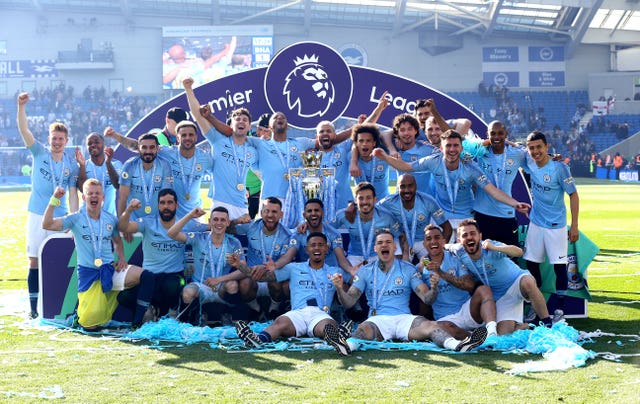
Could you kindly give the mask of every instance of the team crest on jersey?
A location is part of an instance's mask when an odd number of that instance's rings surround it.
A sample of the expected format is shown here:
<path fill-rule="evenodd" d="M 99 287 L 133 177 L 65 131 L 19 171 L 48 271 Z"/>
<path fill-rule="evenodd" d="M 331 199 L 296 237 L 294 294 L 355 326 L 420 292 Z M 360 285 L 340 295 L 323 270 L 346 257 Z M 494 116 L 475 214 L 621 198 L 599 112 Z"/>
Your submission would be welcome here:
<path fill-rule="evenodd" d="M 290 151 L 295 152 L 297 152 L 298 149 L 296 145 L 292 145 L 290 148 Z"/>
<path fill-rule="evenodd" d="M 414 155 L 411 156 L 411 161 L 413 162 L 418 160 L 418 156 Z"/>
<path fill-rule="evenodd" d="M 129 176 L 128 172 L 124 171 L 123 171 L 121 175 L 123 179 L 128 179 L 129 177 Z"/>
<path fill-rule="evenodd" d="M 507 159 L 507 162 L 506 162 L 508 166 L 512 166 L 516 163 L 515 162 L 512 158 Z"/>
<path fill-rule="evenodd" d="M 107 223 L 105 227 L 106 227 L 107 231 L 113 231 L 113 225 L 109 223 Z"/>
<path fill-rule="evenodd" d="M 334 155 L 336 159 L 340 159 L 341 155 L 339 151 L 338 153 L 337 150 L 334 154 Z"/>
<path fill-rule="evenodd" d="M 322 44 L 310 42 L 294 44 L 284 49 L 273 58 L 267 69 L 264 82 L 267 101 L 272 111 L 283 111 L 288 118 L 288 122 L 293 126 L 304 129 L 311 129 L 315 127 L 319 119 L 333 121 L 342 115 L 350 101 L 353 88 L 353 81 L 349 66 L 336 51 Z"/>
<path fill-rule="evenodd" d="M 543 177 L 543 181 L 546 183 L 549 183 L 551 181 L 551 177 L 547 174 L 546 173 Z"/>
<path fill-rule="evenodd" d="M 424 221 L 426 217 L 424 214 L 421 213 L 417 215 L 419 216 L 417 217 L 418 221 Z"/>
<path fill-rule="evenodd" d="M 397 286 L 399 286 L 403 284 L 403 278 L 399 276 L 394 279 L 394 284 Z"/>
<path fill-rule="evenodd" d="M 291 239 L 289 244 L 292 246 L 296 246 L 297 244 L 297 240 L 294 238 Z"/>
<path fill-rule="evenodd" d="M 251 152 L 247 152 L 245 158 L 248 160 L 252 158 L 253 157 Z"/>
<path fill-rule="evenodd" d="M 279 244 L 275 244 L 273 247 L 274 252 L 280 251 L 281 247 Z"/>
<path fill-rule="evenodd" d="M 376 167 L 376 171 L 381 172 L 383 171 L 384 167 L 382 164 L 378 164 Z"/>
<path fill-rule="evenodd" d="M 68 176 L 70 174 L 70 170 L 69 168 L 65 168 L 63 174 L 63 176 Z"/>
<path fill-rule="evenodd" d="M 196 164 L 195 170 L 199 172 L 200 171 L 202 171 L 202 166 L 199 162 L 198 164 Z"/>

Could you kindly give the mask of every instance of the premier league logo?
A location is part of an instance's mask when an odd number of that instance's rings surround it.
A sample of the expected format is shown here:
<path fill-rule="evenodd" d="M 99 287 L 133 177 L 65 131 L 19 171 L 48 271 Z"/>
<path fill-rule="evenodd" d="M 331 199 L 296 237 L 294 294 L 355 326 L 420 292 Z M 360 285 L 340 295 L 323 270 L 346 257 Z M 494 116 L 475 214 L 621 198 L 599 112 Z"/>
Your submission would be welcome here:
<path fill-rule="evenodd" d="M 353 86 L 353 81 L 349 67 L 338 53 L 325 45 L 309 42 L 302 44 L 295 44 L 284 49 L 274 57 L 267 70 L 264 83 L 267 101 L 272 111 L 281 111 L 286 115 L 290 125 L 303 129 L 313 129 L 320 120 L 334 121 L 343 114 L 350 102 Z"/>
<path fill-rule="evenodd" d="M 319 58 L 315 55 L 308 56 L 304 54 L 303 58 L 297 58 L 294 60 L 295 68 L 290 72 L 286 78 L 283 94 L 287 97 L 289 110 L 297 110 L 299 116 L 306 117 L 322 116 L 329 108 L 334 101 L 335 91 L 333 84 L 325 70 L 324 66 L 319 63 Z M 310 97 L 301 97 L 312 92 L 315 94 L 316 98 Z"/>

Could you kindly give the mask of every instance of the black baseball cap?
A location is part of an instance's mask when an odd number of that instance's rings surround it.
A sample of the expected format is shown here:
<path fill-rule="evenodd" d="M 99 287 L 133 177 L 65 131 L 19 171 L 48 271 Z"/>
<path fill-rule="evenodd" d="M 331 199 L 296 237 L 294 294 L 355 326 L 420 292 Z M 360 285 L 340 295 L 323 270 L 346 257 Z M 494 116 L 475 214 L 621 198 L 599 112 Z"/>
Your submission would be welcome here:
<path fill-rule="evenodd" d="M 167 111 L 166 117 L 173 120 L 177 123 L 188 119 L 186 111 L 182 109 L 177 107 L 173 107 Z"/>

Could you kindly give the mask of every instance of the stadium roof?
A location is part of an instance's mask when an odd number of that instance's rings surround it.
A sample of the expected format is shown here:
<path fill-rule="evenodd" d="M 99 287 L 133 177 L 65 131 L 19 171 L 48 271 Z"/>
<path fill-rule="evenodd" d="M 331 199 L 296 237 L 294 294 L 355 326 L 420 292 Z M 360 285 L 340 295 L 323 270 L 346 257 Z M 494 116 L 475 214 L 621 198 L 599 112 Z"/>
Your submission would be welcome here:
<path fill-rule="evenodd" d="M 438 31 L 453 36 L 469 34 L 485 39 L 497 37 L 521 37 L 542 39 L 567 45 L 569 56 L 580 43 L 593 43 L 631 46 L 640 44 L 640 0 L 547 0 L 543 2 L 492 0 L 134 0 L 0 0 L 1 9 L 33 10 L 44 15 L 54 11 L 123 15 L 130 23 L 135 24 L 136 17 L 150 16 L 181 17 L 192 17 L 202 23 L 203 18 L 213 25 L 254 24 L 279 24 L 286 23 L 301 24 L 301 34 L 307 34 L 312 26 L 375 27 L 388 31 L 391 38 L 412 31 Z"/>

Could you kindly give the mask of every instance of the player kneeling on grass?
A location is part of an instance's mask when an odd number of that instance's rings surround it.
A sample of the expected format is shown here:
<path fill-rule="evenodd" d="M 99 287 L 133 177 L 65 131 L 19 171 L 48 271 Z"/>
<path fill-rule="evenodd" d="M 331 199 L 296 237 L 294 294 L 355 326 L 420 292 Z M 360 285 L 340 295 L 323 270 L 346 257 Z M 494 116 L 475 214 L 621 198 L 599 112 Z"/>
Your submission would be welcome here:
<path fill-rule="evenodd" d="M 421 263 L 423 280 L 426 282 L 436 275 L 440 278 L 434 291 L 436 296 L 432 304 L 435 320 L 452 335 L 458 338 L 466 338 L 470 332 L 484 324 L 487 329 L 488 336 L 497 335 L 496 307 L 491 290 L 487 285 L 476 286 L 473 276 L 469 271 L 455 255 L 445 249 L 445 244 L 448 237 L 444 236 L 443 230 L 437 226 L 430 224 L 425 227 L 423 245 L 427 252 Z"/>
<path fill-rule="evenodd" d="M 123 244 L 117 229 L 117 218 L 112 214 L 102 209 L 104 194 L 102 185 L 97 179 L 88 179 L 83 185 L 83 199 L 85 204 L 79 211 L 59 218 L 53 218 L 54 209 L 59 203 L 65 192 L 63 188 L 57 187 L 45 211 L 42 223 L 43 229 L 57 231 L 70 230 L 73 234 L 77 252 L 78 272 L 78 322 L 84 329 L 93 329 L 111 320 L 112 315 L 118 305 L 117 298 L 119 291 L 136 285 L 140 278 L 140 271 L 128 269 L 124 255 Z M 114 250 L 112 242 L 118 259 L 114 266 Z"/>
<path fill-rule="evenodd" d="M 455 339 L 438 324 L 423 317 L 410 314 L 409 303 L 410 294 L 413 290 L 425 304 L 431 304 L 436 295 L 435 291 L 439 278 L 435 273 L 431 278 L 431 291 L 422 280 L 422 276 L 413 265 L 395 258 L 394 253 L 396 247 L 393 235 L 388 231 L 383 230 L 376 236 L 374 247 L 377 257 L 374 261 L 360 268 L 351 286 L 347 291 L 343 291 L 343 278 L 338 274 L 332 278 L 339 300 L 348 309 L 356 303 L 361 295 L 365 292 L 370 307 L 369 318 L 357 327 L 354 338 L 379 341 L 397 339 L 408 341 L 423 341 L 429 339 L 437 345 L 448 349 L 465 352 L 482 344 L 488 334 L 485 327 L 476 328 L 471 335 L 462 340 Z M 349 339 L 350 349 L 354 350 L 357 344 Z"/>
<path fill-rule="evenodd" d="M 184 226 L 190 221 L 207 214 L 202 208 L 196 207 L 174 224 L 168 231 L 168 235 L 175 240 L 192 246 L 195 266 L 195 271 L 191 282 L 184 287 L 182 291 L 183 306 L 181 310 L 191 314 L 184 317 L 193 319 L 192 313 L 197 312 L 195 308 L 201 309 L 203 304 L 212 302 L 221 304 L 228 307 L 233 320 L 246 319 L 248 315 L 248 308 L 244 302 L 239 290 L 239 281 L 246 277 L 242 272 L 236 271 L 230 263 L 232 255 L 238 255 L 238 260 L 243 261 L 242 247 L 240 241 L 233 236 L 225 233 L 229 225 L 229 211 L 224 206 L 218 206 L 213 209 L 209 218 L 210 232 L 182 232 Z"/>
<path fill-rule="evenodd" d="M 545 299 L 537 287 L 535 279 L 529 272 L 518 267 L 510 258 L 522 256 L 522 249 L 514 245 L 508 245 L 490 240 L 482 240 L 482 234 L 475 220 L 467 219 L 461 222 L 458 227 L 459 244 L 452 247 L 455 253 L 477 280 L 490 287 L 496 303 L 496 311 L 497 331 L 499 335 L 510 334 L 517 330 L 528 329 L 530 325 L 522 323 L 523 313 L 523 302 L 528 301 L 545 326 L 551 327 L 554 320 L 549 315 Z"/>
<path fill-rule="evenodd" d="M 236 261 L 232 264 L 245 274 L 250 275 L 255 279 L 268 282 L 290 280 L 291 304 L 293 309 L 276 318 L 274 322 L 263 331 L 258 334 L 252 331 L 244 321 L 238 321 L 235 326 L 239 337 L 243 340 L 248 347 L 257 347 L 263 343 L 270 342 L 280 337 L 311 336 L 322 338 L 342 355 L 348 356 L 351 352 L 337 323 L 328 313 L 332 301 L 335 293 L 335 289 L 331 279 L 335 276 L 342 278 L 343 272 L 339 267 L 325 265 L 325 257 L 328 252 L 327 237 L 323 233 L 313 232 L 308 235 L 306 249 L 310 259 L 303 263 L 290 263 L 277 270 L 273 269 L 273 261 L 269 259 L 266 265 L 260 265 L 250 268 L 236 256 L 232 257 Z"/>

